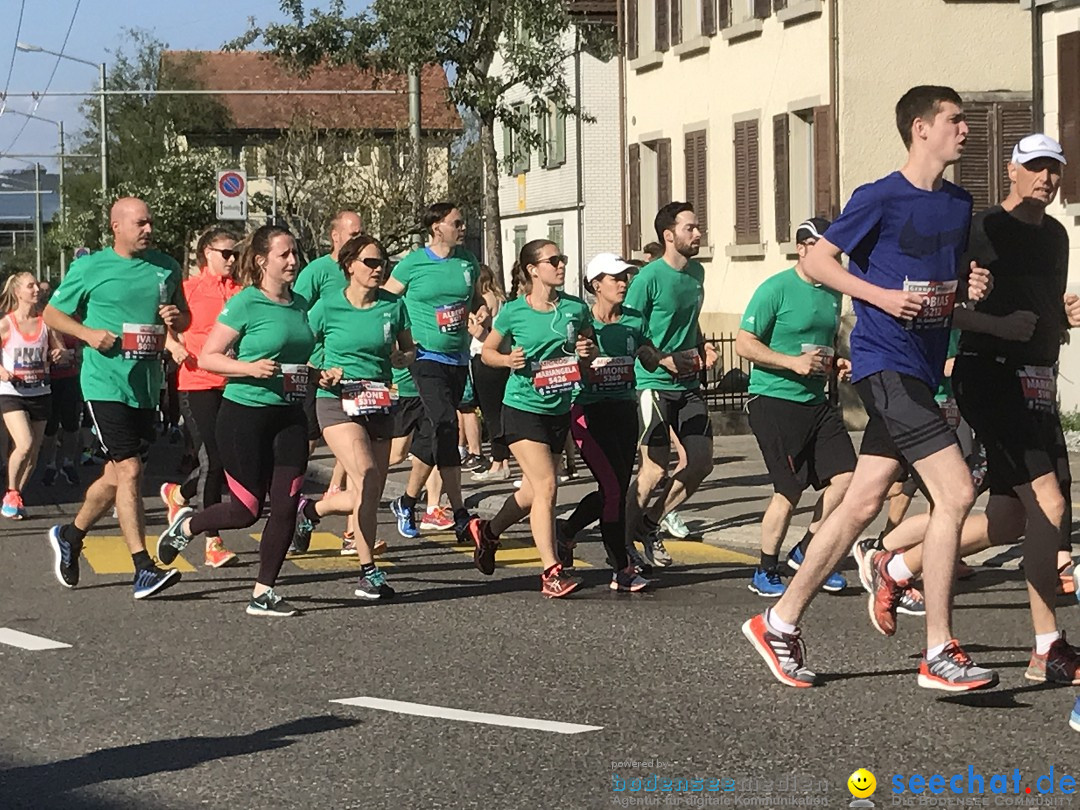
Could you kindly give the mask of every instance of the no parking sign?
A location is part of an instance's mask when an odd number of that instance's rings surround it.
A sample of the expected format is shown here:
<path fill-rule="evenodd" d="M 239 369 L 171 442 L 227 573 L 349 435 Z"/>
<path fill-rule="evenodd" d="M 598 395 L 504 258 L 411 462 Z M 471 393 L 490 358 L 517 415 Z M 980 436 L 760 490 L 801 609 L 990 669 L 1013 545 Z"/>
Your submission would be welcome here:
<path fill-rule="evenodd" d="M 218 173 L 216 185 L 217 199 L 217 215 L 219 220 L 246 220 L 248 208 L 246 173 L 238 170 L 227 170 Z"/>

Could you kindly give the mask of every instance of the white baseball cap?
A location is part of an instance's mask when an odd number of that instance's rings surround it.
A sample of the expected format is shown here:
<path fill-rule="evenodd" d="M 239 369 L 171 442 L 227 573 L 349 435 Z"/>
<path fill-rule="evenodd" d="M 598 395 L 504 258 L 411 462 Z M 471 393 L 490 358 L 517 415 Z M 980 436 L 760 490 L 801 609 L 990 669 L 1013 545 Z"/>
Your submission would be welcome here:
<path fill-rule="evenodd" d="M 603 275 L 616 275 L 636 268 L 632 265 L 613 253 L 599 253 L 587 265 L 585 276 L 587 281 L 592 281 Z"/>
<path fill-rule="evenodd" d="M 1011 158 L 1012 163 L 1024 164 L 1039 158 L 1050 158 L 1059 162 L 1063 165 L 1067 165 L 1061 144 L 1057 141 L 1042 133 L 1036 133 L 1023 137 L 1014 147 Z"/>

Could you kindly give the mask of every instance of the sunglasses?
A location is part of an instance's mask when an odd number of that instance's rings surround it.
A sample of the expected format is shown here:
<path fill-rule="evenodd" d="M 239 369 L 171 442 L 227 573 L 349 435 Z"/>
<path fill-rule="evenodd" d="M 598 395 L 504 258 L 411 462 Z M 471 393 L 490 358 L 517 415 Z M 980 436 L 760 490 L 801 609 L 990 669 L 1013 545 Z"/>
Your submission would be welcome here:
<path fill-rule="evenodd" d="M 460 229 L 465 227 L 465 223 L 462 219 L 458 219 L 453 221 L 444 221 L 443 224 L 446 224 L 456 229 Z"/>
<path fill-rule="evenodd" d="M 383 267 L 386 263 L 386 259 L 370 257 L 368 258 L 364 258 L 359 260 L 366 266 L 371 269 L 377 269 Z"/>
<path fill-rule="evenodd" d="M 222 249 L 210 247 L 207 250 L 220 253 L 222 257 L 225 261 L 228 261 L 239 256 L 239 251 L 232 249 Z"/>
<path fill-rule="evenodd" d="M 556 255 L 550 257 L 539 259 L 536 263 L 549 263 L 552 267 L 556 268 L 560 265 L 566 265 L 568 262 L 568 257 L 564 255 Z"/>

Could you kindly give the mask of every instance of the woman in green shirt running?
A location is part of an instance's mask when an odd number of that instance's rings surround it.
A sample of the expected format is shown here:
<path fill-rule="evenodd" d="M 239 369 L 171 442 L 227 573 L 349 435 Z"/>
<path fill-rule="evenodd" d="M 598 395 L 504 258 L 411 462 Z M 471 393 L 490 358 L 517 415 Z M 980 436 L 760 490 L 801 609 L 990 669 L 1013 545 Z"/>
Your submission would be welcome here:
<path fill-rule="evenodd" d="M 349 240 L 339 251 L 338 264 L 347 281 L 347 288 L 322 297 L 308 315 L 314 334 L 324 347 L 320 387 L 316 397 L 316 412 L 324 440 L 347 472 L 348 488 L 312 504 L 318 519 L 330 514 L 353 515 L 362 542 L 355 544 L 362 572 L 355 595 L 374 600 L 391 598 L 395 593 L 373 561 L 379 502 L 386 480 L 398 393 L 393 383 L 393 368 L 406 368 L 416 357 L 403 299 L 380 288 L 386 256 L 381 244 L 369 235 L 360 235 Z M 296 545 L 306 548 L 315 521 L 307 519 L 308 508 L 303 505 L 297 527 Z"/>
<path fill-rule="evenodd" d="M 581 387 L 583 374 L 578 359 L 590 359 L 596 354 L 591 315 L 584 300 L 559 291 L 565 280 L 567 259 L 550 240 L 533 240 L 520 251 L 518 266 L 525 273 L 523 295 L 507 303 L 499 312 L 482 348 L 482 361 L 490 366 L 512 369 L 503 397 L 503 437 L 524 473 L 522 485 L 491 522 L 473 519 L 467 529 L 474 544 L 474 562 L 481 573 L 492 574 L 499 535 L 528 514 L 534 540 L 543 565 L 542 594 L 548 597 L 565 597 L 581 584 L 564 570 L 556 554 L 554 513 L 557 491 L 557 462 L 570 427 L 571 395 Z"/>
<path fill-rule="evenodd" d="M 296 246 L 292 235 L 284 228 L 267 224 L 254 231 L 240 257 L 238 279 L 245 288 L 227 301 L 198 358 L 202 369 L 228 378 L 217 422 L 217 439 L 231 499 L 197 512 L 183 506 L 158 541 L 157 557 L 168 565 L 196 535 L 252 526 L 260 516 L 264 500 L 269 496 L 270 511 L 259 546 L 260 563 L 247 614 L 269 616 L 291 616 L 297 611 L 272 590 L 296 528 L 302 483 L 308 459 L 307 424 L 303 406 L 308 376 L 307 362 L 315 342 L 307 321 L 307 301 L 290 290 L 297 274 Z"/>

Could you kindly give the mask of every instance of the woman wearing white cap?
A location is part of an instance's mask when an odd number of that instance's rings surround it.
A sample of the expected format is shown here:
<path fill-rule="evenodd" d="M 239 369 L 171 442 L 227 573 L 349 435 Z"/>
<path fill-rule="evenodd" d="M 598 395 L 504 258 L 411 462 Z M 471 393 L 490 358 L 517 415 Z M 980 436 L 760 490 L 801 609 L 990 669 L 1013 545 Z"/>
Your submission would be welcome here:
<path fill-rule="evenodd" d="M 581 583 L 567 574 L 556 554 L 554 514 L 557 489 L 556 463 L 570 427 L 571 396 L 581 386 L 582 374 L 579 358 L 592 358 L 597 350 L 592 338 L 591 316 L 585 301 L 559 291 L 565 280 L 567 258 L 551 240 L 532 240 L 521 249 L 518 266 L 526 275 L 522 295 L 506 304 L 498 313 L 480 355 L 486 365 L 511 369 L 503 400 L 502 423 L 504 439 L 523 471 L 523 484 L 490 522 L 472 518 L 466 529 L 474 544 L 474 563 L 482 573 L 492 575 L 500 534 L 527 516 L 543 566 L 542 595 L 563 598 Z"/>
<path fill-rule="evenodd" d="M 596 297 L 591 312 L 593 329 L 599 352 L 586 371 L 586 385 L 576 397 L 571 412 L 571 431 L 579 452 L 599 483 L 599 489 L 584 498 L 567 521 L 561 523 L 560 558 L 564 566 L 573 565 L 573 537 L 582 529 L 596 520 L 600 521 L 602 538 L 613 573 L 611 590 L 640 591 L 649 584 L 629 560 L 626 542 L 626 497 L 637 452 L 638 420 L 635 387 L 634 359 L 640 357 L 645 368 L 655 368 L 661 356 L 646 338 L 644 319 L 638 311 L 623 307 L 631 265 L 614 254 L 600 253 L 590 261 L 585 274 L 586 284 Z"/>

